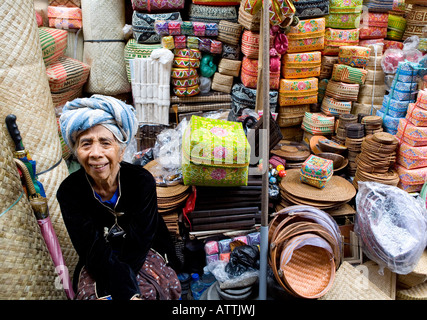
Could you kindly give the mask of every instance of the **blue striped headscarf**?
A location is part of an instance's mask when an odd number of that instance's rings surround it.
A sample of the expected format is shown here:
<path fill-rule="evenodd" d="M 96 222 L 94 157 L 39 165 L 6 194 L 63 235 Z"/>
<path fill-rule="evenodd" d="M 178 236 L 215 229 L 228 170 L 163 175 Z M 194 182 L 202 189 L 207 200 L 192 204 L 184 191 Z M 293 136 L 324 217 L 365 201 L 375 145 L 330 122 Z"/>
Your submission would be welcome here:
<path fill-rule="evenodd" d="M 130 105 L 110 96 L 95 94 L 88 98 L 78 98 L 71 101 L 67 102 L 63 108 L 62 114 L 60 118 L 60 126 L 62 135 L 65 142 L 72 151 L 74 147 L 78 135 L 82 132 L 98 124 L 102 125 L 112 132 L 119 141 L 128 145 L 137 132 L 138 123 L 135 114 L 135 109 Z"/>

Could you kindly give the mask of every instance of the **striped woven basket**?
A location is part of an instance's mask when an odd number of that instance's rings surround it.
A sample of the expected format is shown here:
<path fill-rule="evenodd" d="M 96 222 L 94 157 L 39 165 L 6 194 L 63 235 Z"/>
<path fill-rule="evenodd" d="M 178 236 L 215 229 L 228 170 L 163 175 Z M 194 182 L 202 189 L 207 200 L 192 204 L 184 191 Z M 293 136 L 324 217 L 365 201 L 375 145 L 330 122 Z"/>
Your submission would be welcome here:
<path fill-rule="evenodd" d="M 129 83 L 131 80 L 130 66 L 129 64 L 130 60 L 137 58 L 149 58 L 153 50 L 157 49 L 162 48 L 161 44 L 143 44 L 137 43 L 137 42 L 134 38 L 130 38 L 127 43 L 124 49 L 124 57 L 126 65 L 126 72 Z"/>
<path fill-rule="evenodd" d="M 364 84 L 368 71 L 358 68 L 354 68 L 346 65 L 340 64 L 336 64 L 333 68 L 331 80 L 357 84 Z"/>
<path fill-rule="evenodd" d="M 87 80 L 89 75 L 90 69 L 89 65 L 80 61 L 66 56 L 62 56 L 56 61 L 52 63 L 46 67 L 46 72 L 48 77 L 49 85 L 50 89 L 52 93 L 62 93 L 71 90 L 75 90 L 83 87 Z"/>
<path fill-rule="evenodd" d="M 329 80 L 327 86 L 325 95 L 335 98 L 336 100 L 351 101 L 356 101 L 359 93 L 360 84 L 351 84 L 337 81 Z"/>
<path fill-rule="evenodd" d="M 66 30 L 44 27 L 39 27 L 38 29 L 43 59 L 46 65 L 48 65 L 56 60 L 60 57 L 64 55 L 67 48 L 68 31 Z"/>
<path fill-rule="evenodd" d="M 220 41 L 233 45 L 238 45 L 240 41 L 241 36 L 243 29 L 242 25 L 238 23 L 231 22 L 226 20 L 222 20 L 219 22 L 218 29 L 218 35 L 217 39 Z"/>
<path fill-rule="evenodd" d="M 352 102 L 350 101 L 340 101 L 335 99 L 331 97 L 325 96 L 322 102 L 321 109 L 321 111 L 325 114 L 329 116 L 338 116 L 342 114 L 350 114 L 350 113 L 352 106 Z"/>

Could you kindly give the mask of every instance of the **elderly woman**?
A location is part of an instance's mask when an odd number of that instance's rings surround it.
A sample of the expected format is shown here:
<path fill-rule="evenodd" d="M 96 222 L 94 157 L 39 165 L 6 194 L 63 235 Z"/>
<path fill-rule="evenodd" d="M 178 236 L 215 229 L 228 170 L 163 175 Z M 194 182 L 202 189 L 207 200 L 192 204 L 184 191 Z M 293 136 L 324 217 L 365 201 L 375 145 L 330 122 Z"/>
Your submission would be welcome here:
<path fill-rule="evenodd" d="M 61 184 L 57 192 L 57 197 L 67 231 L 79 257 L 79 261 L 74 274 L 74 287 L 77 299 L 179 299 L 181 288 L 175 272 L 163 259 L 160 252 L 170 259 L 174 258 L 174 251 L 167 228 L 157 208 L 156 184 L 152 175 L 144 168 L 122 161 L 125 148 L 136 133 L 137 125 L 133 107 L 109 96 L 94 95 L 89 98 L 79 98 L 67 103 L 60 118 L 61 131 L 65 142 L 75 154 L 82 167 L 67 177 Z"/>

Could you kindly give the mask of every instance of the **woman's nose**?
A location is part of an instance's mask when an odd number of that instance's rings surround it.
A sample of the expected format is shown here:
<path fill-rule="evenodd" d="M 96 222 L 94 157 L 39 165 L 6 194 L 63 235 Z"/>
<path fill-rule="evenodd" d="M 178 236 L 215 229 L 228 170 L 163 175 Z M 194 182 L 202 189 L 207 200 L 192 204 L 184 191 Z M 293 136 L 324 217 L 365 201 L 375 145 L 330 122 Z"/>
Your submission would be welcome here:
<path fill-rule="evenodd" d="M 102 155 L 102 148 L 100 144 L 98 143 L 93 143 L 90 149 L 90 154 L 88 154 L 92 157 L 101 157 Z"/>

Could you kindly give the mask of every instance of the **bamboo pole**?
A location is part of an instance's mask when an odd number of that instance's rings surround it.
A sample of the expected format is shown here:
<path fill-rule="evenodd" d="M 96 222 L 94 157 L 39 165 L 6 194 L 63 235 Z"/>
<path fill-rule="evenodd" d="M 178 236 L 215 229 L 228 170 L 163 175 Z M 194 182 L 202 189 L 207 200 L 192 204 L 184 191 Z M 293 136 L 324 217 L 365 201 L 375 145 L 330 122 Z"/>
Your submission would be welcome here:
<path fill-rule="evenodd" d="M 258 73 L 256 101 L 256 111 L 263 109 L 263 128 L 263 132 L 260 137 L 264 134 L 266 137 L 260 141 L 260 148 L 265 149 L 261 154 L 268 157 L 263 159 L 262 184 L 262 203 L 260 237 L 260 265 L 259 288 L 259 300 L 266 300 L 267 292 L 267 267 L 268 245 L 268 203 L 269 205 L 268 169 L 270 118 L 269 89 L 270 90 L 269 80 L 270 76 L 269 59 L 270 32 L 269 11 L 268 11 L 270 0 L 263 1 L 260 31 L 260 43 L 258 63 Z"/>

